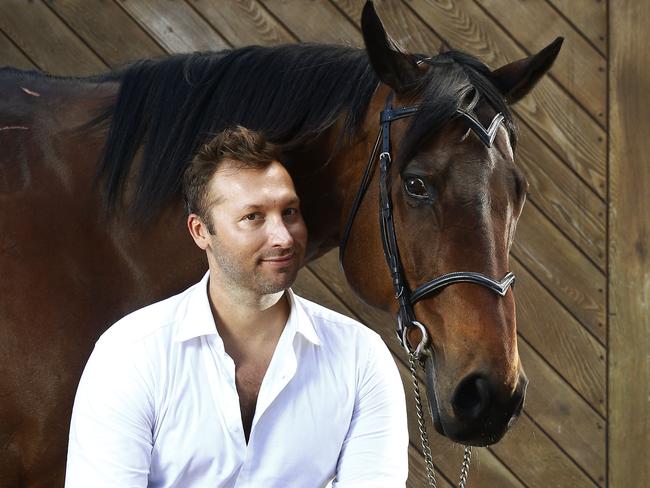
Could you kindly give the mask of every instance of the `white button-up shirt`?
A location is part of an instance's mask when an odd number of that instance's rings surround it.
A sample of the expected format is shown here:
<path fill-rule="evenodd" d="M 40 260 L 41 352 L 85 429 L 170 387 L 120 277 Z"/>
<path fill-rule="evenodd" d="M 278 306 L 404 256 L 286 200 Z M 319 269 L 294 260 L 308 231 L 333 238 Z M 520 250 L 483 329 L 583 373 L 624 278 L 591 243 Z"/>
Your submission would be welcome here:
<path fill-rule="evenodd" d="M 288 292 L 292 309 L 260 388 L 248 445 L 245 440 L 235 379 L 235 366 L 217 332 L 209 303 L 206 276 L 200 282 L 182 293 L 132 313 L 113 325 L 98 341 L 85 369 L 76 394 L 70 433 L 65 487 L 256 487 L 321 487 L 332 481 L 332 487 L 403 487 L 406 482 L 408 437 L 403 386 L 391 355 L 377 334 L 357 322 Z"/>

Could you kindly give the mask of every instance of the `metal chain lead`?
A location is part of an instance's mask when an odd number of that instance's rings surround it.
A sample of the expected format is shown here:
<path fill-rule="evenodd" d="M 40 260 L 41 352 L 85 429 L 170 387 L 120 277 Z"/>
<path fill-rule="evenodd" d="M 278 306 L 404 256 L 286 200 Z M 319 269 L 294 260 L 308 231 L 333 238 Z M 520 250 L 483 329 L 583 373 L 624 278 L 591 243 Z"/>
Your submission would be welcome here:
<path fill-rule="evenodd" d="M 418 425 L 421 441 L 425 464 L 427 479 L 431 487 L 437 488 L 434 466 L 426 428 L 418 382 L 416 374 L 416 359 L 414 353 L 409 353 L 409 363 L 412 379 L 416 404 L 416 410 Z M 459 488 L 466 488 L 471 459 L 471 446 L 465 446 L 464 451 L 463 460 L 460 472 Z"/>
<path fill-rule="evenodd" d="M 418 380 L 416 374 L 416 368 L 415 364 L 416 360 L 414 354 L 410 353 L 409 356 L 409 364 L 412 376 L 412 379 L 416 404 L 416 410 L 418 425 L 424 457 L 427 478 L 430 486 L 436 488 L 437 486 L 435 476 L 435 472 L 431 454 L 422 406 Z"/>
<path fill-rule="evenodd" d="M 463 462 L 461 468 L 460 475 L 459 488 L 465 488 L 468 476 L 471 459 L 471 446 L 465 446 L 464 451 Z"/>

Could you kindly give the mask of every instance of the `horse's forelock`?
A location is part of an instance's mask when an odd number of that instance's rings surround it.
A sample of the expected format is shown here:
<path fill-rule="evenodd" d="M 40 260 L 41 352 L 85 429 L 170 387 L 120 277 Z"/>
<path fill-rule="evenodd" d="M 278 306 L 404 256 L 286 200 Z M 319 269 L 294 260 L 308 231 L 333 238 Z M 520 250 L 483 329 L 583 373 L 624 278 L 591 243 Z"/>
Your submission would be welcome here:
<path fill-rule="evenodd" d="M 466 53 L 457 51 L 449 51 L 427 60 L 429 68 L 416 89 L 421 108 L 413 119 L 400 146 L 398 158 L 402 166 L 416 155 L 419 149 L 448 122 L 457 115 L 457 109 L 466 108 L 468 104 L 475 104 L 477 99 L 487 102 L 495 111 L 503 113 L 513 149 L 515 147 L 517 135 L 511 113 L 503 97 L 489 79 L 489 68 L 478 59 Z"/>

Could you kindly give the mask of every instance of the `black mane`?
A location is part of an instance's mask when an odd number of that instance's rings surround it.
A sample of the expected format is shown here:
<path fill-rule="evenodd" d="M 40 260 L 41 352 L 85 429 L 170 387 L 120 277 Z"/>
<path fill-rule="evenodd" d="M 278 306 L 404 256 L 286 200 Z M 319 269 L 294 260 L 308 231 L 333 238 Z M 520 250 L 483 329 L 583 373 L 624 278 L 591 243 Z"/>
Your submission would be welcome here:
<path fill-rule="evenodd" d="M 127 67 L 121 74 L 121 84 L 116 104 L 94 122 L 110 120 L 110 129 L 98 176 L 106 183 L 106 203 L 110 210 L 119 200 L 136 151 L 143 145 L 143 158 L 137 178 L 135 200 L 128 205 L 138 217 L 155 214 L 179 190 L 182 173 L 194 153 L 209 136 L 236 124 L 263 131 L 270 140 L 286 147 L 300 144 L 318 135 L 331 126 L 345 113 L 345 131 L 350 136 L 360 124 L 378 81 L 363 50 L 340 46 L 297 44 L 270 48 L 257 46 L 219 52 L 178 55 L 159 60 L 144 60 Z"/>
<path fill-rule="evenodd" d="M 362 122 L 378 80 L 370 65 L 365 51 L 349 47 L 314 44 L 294 44 L 275 47 L 254 46 L 218 52 L 176 55 L 165 59 L 139 61 L 120 71 L 105 75 L 105 80 L 121 80 L 117 101 L 90 124 L 111 123 L 97 179 L 105 184 L 105 198 L 108 211 L 121 204 L 124 187 L 136 152 L 142 147 L 142 159 L 136 176 L 134 200 L 126 205 L 134 216 L 147 220 L 160 211 L 173 195 L 178 193 L 184 169 L 194 153 L 207 138 L 225 128 L 238 124 L 264 132 L 269 139 L 289 149 L 312 139 L 334 124 L 340 116 L 345 116 L 344 135 L 351 138 Z M 417 89 L 423 100 L 422 109 L 415 118 L 400 151 L 401 161 L 412 156 L 423 142 L 453 117 L 471 89 L 505 115 L 512 130 L 512 120 L 503 99 L 490 82 L 488 68 L 474 57 L 450 50 L 432 59 L 432 67 Z"/>

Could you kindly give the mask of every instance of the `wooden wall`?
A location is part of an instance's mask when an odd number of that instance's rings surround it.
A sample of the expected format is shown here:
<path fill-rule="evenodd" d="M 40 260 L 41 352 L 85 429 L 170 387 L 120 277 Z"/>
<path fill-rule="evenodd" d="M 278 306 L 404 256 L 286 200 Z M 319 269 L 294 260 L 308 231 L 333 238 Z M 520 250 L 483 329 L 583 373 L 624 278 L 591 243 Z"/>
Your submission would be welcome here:
<path fill-rule="evenodd" d="M 566 41 L 551 73 L 514 109 L 521 133 L 518 160 L 532 186 L 512 254 L 512 267 L 518 276 L 517 297 L 520 353 L 530 382 L 524 414 L 511 433 L 498 445 L 475 450 L 469 487 L 550 487 L 641 486 L 649 474 L 646 460 L 641 471 L 626 463 L 632 448 L 626 439 L 645 449 L 631 458 L 645 461 L 648 448 L 648 406 L 650 376 L 646 311 L 650 291 L 646 283 L 647 227 L 630 236 L 628 225 L 635 222 L 648 198 L 648 169 L 635 178 L 632 166 L 644 161 L 648 130 L 641 146 L 632 146 L 623 135 L 637 129 L 637 117 L 648 118 L 625 94 L 634 89 L 645 100 L 644 85 L 627 77 L 646 79 L 629 67 L 637 54 L 648 57 L 647 45 L 637 41 L 626 26 L 643 29 L 636 11 L 614 12 L 608 23 L 608 2 L 599 0 L 388 0 L 375 2 L 389 33 L 409 50 L 434 54 L 443 46 L 467 50 L 494 67 L 536 52 L 559 35 Z M 244 45 L 310 41 L 362 44 L 358 25 L 364 0 L 177 0 L 55 0 L 37 1 L 1 0 L 0 5 L 0 64 L 42 69 L 56 74 L 81 75 L 102 72 L 136 59 L 197 50 L 213 50 Z M 393 337 L 393 319 L 364 305 L 350 292 L 339 270 L 336 253 L 329 254 L 302 271 L 297 287 L 304 295 L 380 329 L 403 375 L 411 413 L 414 409 L 405 358 Z M 430 431 L 435 463 L 440 472 L 440 486 L 455 485 L 463 451 Z M 415 420 L 412 413 L 409 486 L 423 486 L 424 473 Z M 608 273 L 643 289 L 643 307 L 633 288 L 608 283 Z M 613 73 L 610 91 L 618 109 L 608 114 L 608 73 Z M 626 355 L 627 348 L 646 346 L 643 358 Z M 643 387 L 630 391 L 631 377 L 644 381 Z M 629 418 L 630 414 L 645 416 L 636 429 Z M 620 135 L 609 145 L 609 124 Z M 644 197 L 626 202 L 630 192 Z M 615 53 L 607 41 L 617 40 Z"/>

